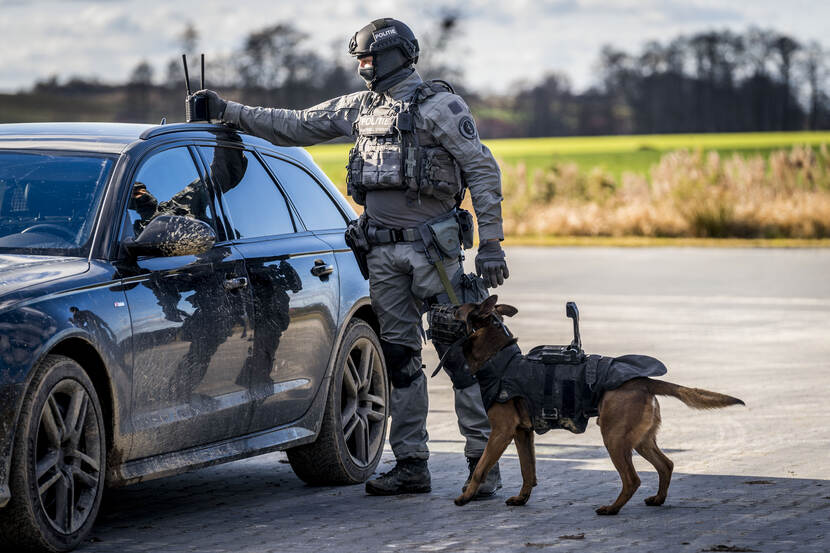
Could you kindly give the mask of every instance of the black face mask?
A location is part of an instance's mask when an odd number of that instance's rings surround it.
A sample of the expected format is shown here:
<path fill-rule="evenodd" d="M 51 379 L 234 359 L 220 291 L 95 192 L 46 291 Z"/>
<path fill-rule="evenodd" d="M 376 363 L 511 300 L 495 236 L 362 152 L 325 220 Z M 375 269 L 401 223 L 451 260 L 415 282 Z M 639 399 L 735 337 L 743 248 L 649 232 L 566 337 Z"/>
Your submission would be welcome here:
<path fill-rule="evenodd" d="M 382 92 L 402 81 L 414 71 L 411 62 L 396 48 L 373 54 L 373 65 L 369 67 L 358 68 L 358 73 L 367 83 L 369 89 L 376 92 Z"/>
<path fill-rule="evenodd" d="M 358 70 L 359 75 L 366 81 L 368 86 L 371 83 L 375 76 L 375 70 L 374 66 L 369 66 L 365 67 L 360 67 Z"/>

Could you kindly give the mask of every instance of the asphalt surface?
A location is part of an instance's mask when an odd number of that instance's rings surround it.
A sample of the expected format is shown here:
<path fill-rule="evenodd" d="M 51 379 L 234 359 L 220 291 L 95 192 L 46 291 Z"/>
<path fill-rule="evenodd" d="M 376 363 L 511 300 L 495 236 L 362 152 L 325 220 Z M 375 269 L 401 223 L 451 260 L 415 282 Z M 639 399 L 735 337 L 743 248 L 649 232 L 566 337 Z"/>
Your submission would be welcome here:
<path fill-rule="evenodd" d="M 430 381 L 431 493 L 387 498 L 365 496 L 362 486 L 312 489 L 296 478 L 280 452 L 108 492 L 91 540 L 79 550 L 86 552 L 447 551 L 696 551 L 830 552 L 830 298 L 830 250 L 720 249 L 509 248 L 511 279 L 497 291 L 502 301 L 520 309 L 509 325 L 524 350 L 540 343 L 569 343 L 572 325 L 563 312 L 566 300 L 577 301 L 582 317 L 582 339 L 585 352 L 612 355 L 640 353 L 658 357 L 670 368 L 665 380 L 740 396 L 748 405 L 713 411 L 693 411 L 672 398 L 660 398 L 664 424 L 657 440 L 676 468 L 665 506 L 654 508 L 642 502 L 656 490 L 657 477 L 649 463 L 634 455 L 643 485 L 617 517 L 595 516 L 594 508 L 611 502 L 621 489 L 594 422 L 581 436 L 558 430 L 536 437 L 538 485 L 526 507 L 508 507 L 502 502 L 522 485 L 517 458 L 512 445 L 501 460 L 504 488 L 497 499 L 457 507 L 452 503 L 466 475 L 462 441 L 455 422 L 449 381 L 443 374 Z M 378 471 L 388 470 L 394 462 L 388 450 Z M 435 353 L 425 348 L 425 363 L 434 368 Z"/>

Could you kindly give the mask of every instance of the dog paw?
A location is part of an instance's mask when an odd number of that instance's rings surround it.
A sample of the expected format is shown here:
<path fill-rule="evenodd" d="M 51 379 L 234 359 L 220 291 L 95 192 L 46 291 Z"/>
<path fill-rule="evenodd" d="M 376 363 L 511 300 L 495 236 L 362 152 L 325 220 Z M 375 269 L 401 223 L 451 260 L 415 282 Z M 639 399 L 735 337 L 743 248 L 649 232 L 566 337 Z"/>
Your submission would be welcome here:
<path fill-rule="evenodd" d="M 460 506 L 462 506 L 466 504 L 470 501 L 470 499 L 466 499 L 463 495 L 457 497 L 454 501 L 455 505 Z"/>
<path fill-rule="evenodd" d="M 508 506 L 524 506 L 527 502 L 528 498 L 519 495 L 508 498 L 505 502 Z"/>
<path fill-rule="evenodd" d="M 615 509 L 611 506 L 603 506 L 597 509 L 596 510 L 596 514 L 601 515 L 616 515 L 619 511 L 619 509 Z"/>
<path fill-rule="evenodd" d="M 646 498 L 644 501 L 647 506 L 660 506 L 664 503 L 665 499 L 666 498 L 661 498 L 657 495 Z"/>

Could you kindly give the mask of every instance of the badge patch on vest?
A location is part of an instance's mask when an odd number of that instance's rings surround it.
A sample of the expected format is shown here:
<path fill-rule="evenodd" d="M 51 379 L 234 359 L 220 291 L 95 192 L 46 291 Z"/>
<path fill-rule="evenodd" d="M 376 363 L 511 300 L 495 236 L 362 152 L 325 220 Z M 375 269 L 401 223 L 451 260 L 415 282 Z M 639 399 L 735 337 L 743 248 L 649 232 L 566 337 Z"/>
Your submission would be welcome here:
<path fill-rule="evenodd" d="M 358 124 L 361 135 L 378 136 L 385 136 L 395 134 L 395 127 L 397 119 L 396 116 L 367 115 L 360 118 Z"/>
<path fill-rule="evenodd" d="M 474 123 L 471 117 L 464 117 L 459 121 L 459 125 L 458 127 L 460 134 L 466 138 L 471 140 L 476 138 L 476 131 Z"/>

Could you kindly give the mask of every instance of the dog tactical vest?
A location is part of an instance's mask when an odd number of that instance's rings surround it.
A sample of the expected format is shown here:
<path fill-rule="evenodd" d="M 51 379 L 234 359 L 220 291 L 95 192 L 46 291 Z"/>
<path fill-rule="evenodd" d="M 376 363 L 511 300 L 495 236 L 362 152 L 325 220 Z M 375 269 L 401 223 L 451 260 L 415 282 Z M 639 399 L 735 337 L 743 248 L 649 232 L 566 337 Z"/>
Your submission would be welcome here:
<path fill-rule="evenodd" d="M 532 419 L 533 428 L 540 435 L 552 429 L 565 429 L 575 433 L 581 433 L 585 431 L 589 417 L 599 415 L 598 408 L 603 392 L 614 389 L 634 378 L 666 375 L 667 369 L 663 363 L 652 357 L 641 355 L 627 355 L 615 358 L 596 355 L 586 356 L 583 360 L 572 363 L 550 362 L 545 354 L 547 346 L 538 346 L 524 356 L 515 342 L 500 351 L 483 365 L 475 374 L 480 386 L 484 405 L 486 411 L 496 402 L 504 403 L 517 396 L 525 400 Z"/>
<path fill-rule="evenodd" d="M 436 81 L 429 81 L 421 84 L 415 91 L 409 102 L 389 102 L 383 94 L 376 94 L 375 100 L 362 109 L 354 126 L 356 141 L 349 154 L 347 169 L 347 192 L 359 205 L 365 205 L 366 192 L 378 190 L 404 190 L 408 202 L 414 202 L 422 195 L 433 197 L 440 200 L 461 199 L 462 181 L 460 168 L 451 154 L 434 140 L 431 134 L 417 128 L 418 107 L 423 101 L 440 92 L 452 92 L 449 87 Z"/>

